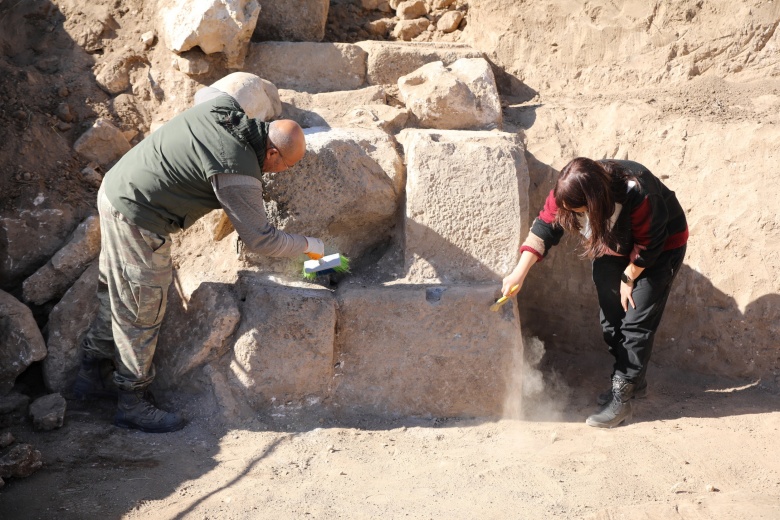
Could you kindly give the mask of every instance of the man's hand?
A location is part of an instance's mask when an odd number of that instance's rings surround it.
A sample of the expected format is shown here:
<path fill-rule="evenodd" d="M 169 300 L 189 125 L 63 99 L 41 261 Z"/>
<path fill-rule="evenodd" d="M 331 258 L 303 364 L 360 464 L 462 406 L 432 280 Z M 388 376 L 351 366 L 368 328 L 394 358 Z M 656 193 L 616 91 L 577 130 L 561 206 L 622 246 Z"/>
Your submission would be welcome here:
<path fill-rule="evenodd" d="M 306 250 L 303 252 L 308 255 L 310 259 L 314 260 L 318 260 L 324 256 L 324 245 L 323 241 L 318 238 L 309 237 L 305 237 L 308 245 Z"/>

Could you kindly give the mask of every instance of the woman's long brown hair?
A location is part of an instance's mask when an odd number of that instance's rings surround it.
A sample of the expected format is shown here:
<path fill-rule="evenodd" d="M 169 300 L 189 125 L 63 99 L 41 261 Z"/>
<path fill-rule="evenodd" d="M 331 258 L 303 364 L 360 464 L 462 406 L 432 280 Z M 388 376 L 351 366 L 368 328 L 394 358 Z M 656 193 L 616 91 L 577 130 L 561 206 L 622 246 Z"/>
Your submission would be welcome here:
<path fill-rule="evenodd" d="M 569 162 L 561 171 L 561 175 L 554 189 L 554 194 L 558 210 L 556 222 L 566 230 L 579 232 L 581 228 L 577 213 L 571 210 L 586 207 L 588 216 L 591 234 L 584 242 L 584 255 L 592 259 L 606 254 L 616 242 L 615 231 L 610 228 L 609 222 L 614 212 L 616 202 L 622 202 L 625 196 L 625 182 L 614 182 L 619 179 L 626 181 L 632 177 L 629 172 L 615 162 L 609 161 L 602 164 L 587 158 L 579 157 Z"/>

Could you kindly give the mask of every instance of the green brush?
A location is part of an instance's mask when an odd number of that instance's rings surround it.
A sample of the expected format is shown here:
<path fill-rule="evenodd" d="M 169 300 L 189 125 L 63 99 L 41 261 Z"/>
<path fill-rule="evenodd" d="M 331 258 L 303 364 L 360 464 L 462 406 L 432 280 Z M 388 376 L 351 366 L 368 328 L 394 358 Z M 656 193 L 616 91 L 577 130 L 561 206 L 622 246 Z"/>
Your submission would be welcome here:
<path fill-rule="evenodd" d="M 304 262 L 303 275 L 305 279 L 310 281 L 315 280 L 317 276 L 334 273 L 349 273 L 349 259 L 337 253 L 326 256 L 318 260 L 309 260 Z"/>

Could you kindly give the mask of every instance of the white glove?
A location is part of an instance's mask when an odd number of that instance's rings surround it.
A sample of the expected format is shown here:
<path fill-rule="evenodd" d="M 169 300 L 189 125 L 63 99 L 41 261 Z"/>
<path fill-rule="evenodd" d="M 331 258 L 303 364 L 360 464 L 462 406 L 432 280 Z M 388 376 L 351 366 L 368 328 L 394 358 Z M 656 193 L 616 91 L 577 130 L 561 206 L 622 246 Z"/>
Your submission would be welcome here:
<path fill-rule="evenodd" d="M 324 245 L 323 241 L 318 238 L 309 237 L 305 237 L 307 241 L 307 248 L 304 252 L 312 259 L 317 260 L 324 256 Z"/>

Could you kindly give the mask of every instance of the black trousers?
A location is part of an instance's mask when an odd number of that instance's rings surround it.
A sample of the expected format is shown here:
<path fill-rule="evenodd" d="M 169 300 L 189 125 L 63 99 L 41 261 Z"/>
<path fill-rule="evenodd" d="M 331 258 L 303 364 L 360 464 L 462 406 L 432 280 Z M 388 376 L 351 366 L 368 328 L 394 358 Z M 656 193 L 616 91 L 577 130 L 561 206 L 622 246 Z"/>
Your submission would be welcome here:
<path fill-rule="evenodd" d="M 615 360 L 613 374 L 624 378 L 633 383 L 639 383 L 644 379 L 652 350 L 654 337 L 660 323 L 673 282 L 682 265 L 686 249 L 686 245 L 679 248 L 662 253 L 654 265 L 644 270 L 636 282 L 632 295 L 637 308 L 632 308 L 629 301 L 628 311 L 623 310 L 620 299 L 620 277 L 630 260 L 626 257 L 604 256 L 593 260 L 593 280 L 597 288 L 600 310 L 600 317 L 604 340 Z"/>

